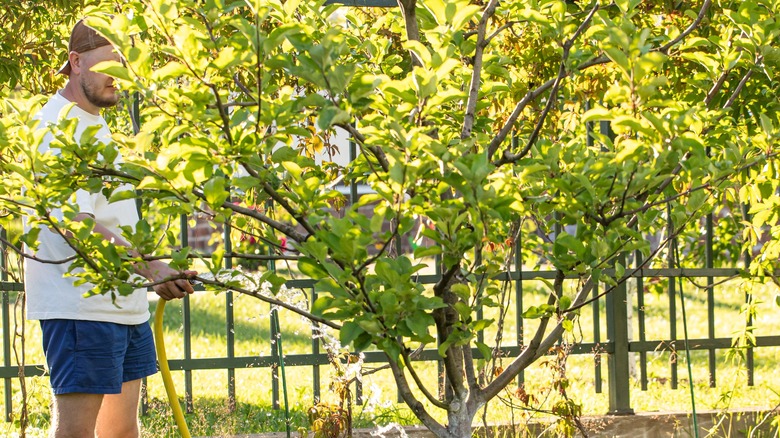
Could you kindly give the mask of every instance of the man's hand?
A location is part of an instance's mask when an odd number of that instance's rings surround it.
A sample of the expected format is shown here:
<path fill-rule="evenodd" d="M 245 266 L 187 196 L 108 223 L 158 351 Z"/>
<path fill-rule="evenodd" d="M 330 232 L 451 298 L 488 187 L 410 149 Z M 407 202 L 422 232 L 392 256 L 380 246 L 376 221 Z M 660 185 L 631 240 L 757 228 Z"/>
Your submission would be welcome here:
<path fill-rule="evenodd" d="M 197 275 L 197 271 L 188 270 L 186 271 L 178 271 L 173 269 L 168 265 L 162 261 L 156 260 L 147 263 L 145 267 L 138 270 L 140 274 L 144 276 L 151 281 L 156 283 L 168 279 L 175 277 L 191 277 Z M 187 278 L 178 278 L 171 280 L 162 282 L 153 286 L 153 290 L 164 300 L 180 299 L 189 294 L 194 293 L 194 290 Z"/>

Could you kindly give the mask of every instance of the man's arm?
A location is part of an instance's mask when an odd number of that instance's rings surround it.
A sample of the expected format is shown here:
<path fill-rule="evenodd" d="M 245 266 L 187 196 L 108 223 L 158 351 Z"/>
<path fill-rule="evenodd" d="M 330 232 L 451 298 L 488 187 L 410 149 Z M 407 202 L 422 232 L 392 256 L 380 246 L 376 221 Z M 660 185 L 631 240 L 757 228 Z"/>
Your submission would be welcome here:
<path fill-rule="evenodd" d="M 158 282 L 170 278 L 183 275 L 192 276 L 197 275 L 197 271 L 178 271 L 172 268 L 165 262 L 158 260 L 140 262 L 135 265 L 136 272 L 153 282 Z M 194 293 L 194 289 L 187 279 L 180 278 L 159 283 L 153 286 L 154 291 L 163 299 L 168 300 L 182 298 L 188 294 Z M 93 231 L 114 245 L 128 247 L 131 245 L 121 237 L 112 232 L 101 224 L 95 223 Z M 79 213 L 73 219 L 77 221 L 82 221 L 93 216 L 85 213 Z"/>

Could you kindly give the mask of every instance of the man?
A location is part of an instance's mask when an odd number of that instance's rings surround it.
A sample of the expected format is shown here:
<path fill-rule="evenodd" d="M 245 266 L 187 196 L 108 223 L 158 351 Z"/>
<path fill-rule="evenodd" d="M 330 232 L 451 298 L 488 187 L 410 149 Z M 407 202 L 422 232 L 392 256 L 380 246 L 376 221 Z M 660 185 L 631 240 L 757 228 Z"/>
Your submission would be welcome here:
<path fill-rule="evenodd" d="M 25 271 L 25 282 L 28 301 L 28 319 L 39 320 L 42 328 L 44 349 L 53 393 L 51 438 L 70 438 L 135 438 L 139 436 L 138 413 L 141 379 L 157 371 L 146 292 L 140 289 L 127 297 L 109 293 L 90 297 L 83 296 L 93 285 L 74 285 L 73 278 L 66 275 L 70 264 L 40 263 L 29 259 Z M 105 143 L 110 142 L 110 131 L 99 110 L 117 104 L 118 96 L 111 77 L 90 70 L 98 62 L 121 59 L 108 41 L 80 21 L 73 29 L 69 43 L 68 61 L 59 72 L 69 76 L 67 85 L 52 97 L 39 113 L 40 127 L 55 123 L 61 118 L 75 118 L 79 122 L 74 138 L 78 140 L 87 127 L 99 125 L 96 140 Z M 135 225 L 138 219 L 135 202 L 131 199 L 110 203 L 101 193 L 93 194 L 81 190 L 76 192 L 76 203 L 79 209 L 77 220 L 93 217 L 95 224 L 93 231 L 115 245 L 130 246 L 121 236 L 120 226 Z M 186 277 L 196 275 L 194 271 L 178 272 L 159 260 L 136 265 L 137 272 L 156 284 L 153 289 L 164 300 L 180 298 L 194 292 Z M 75 254 L 67 242 L 51 229 L 42 228 L 39 235 L 39 248 L 36 255 L 38 260 L 63 260 Z M 48 133 L 40 149 L 48 150 L 51 137 Z"/>

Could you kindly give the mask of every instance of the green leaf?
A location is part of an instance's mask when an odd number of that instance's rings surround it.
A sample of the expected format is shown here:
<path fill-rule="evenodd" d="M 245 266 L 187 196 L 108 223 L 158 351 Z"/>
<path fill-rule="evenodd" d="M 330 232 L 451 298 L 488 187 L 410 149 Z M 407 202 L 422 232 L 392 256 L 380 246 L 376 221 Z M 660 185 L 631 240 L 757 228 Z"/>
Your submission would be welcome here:
<path fill-rule="evenodd" d="M 478 320 L 471 324 L 472 329 L 476 332 L 482 331 L 484 330 L 491 325 L 495 321 L 492 319 L 480 319 L 482 320 Z"/>
<path fill-rule="evenodd" d="M 370 334 L 376 335 L 383 332 L 383 328 L 379 321 L 372 319 L 361 319 L 356 322 L 364 330 Z"/>
<path fill-rule="evenodd" d="M 630 79 L 630 63 L 628 58 L 623 51 L 616 47 L 605 47 L 604 50 L 605 54 L 620 68 L 624 75 L 625 79 Z"/>
<path fill-rule="evenodd" d="M 364 332 L 357 337 L 353 342 L 353 346 L 356 352 L 360 352 L 365 350 L 371 346 L 373 342 L 373 339 L 370 334 Z M 397 353 L 396 356 L 397 358 Z"/>
<path fill-rule="evenodd" d="M 460 316 L 463 321 L 468 321 L 471 317 L 472 310 L 470 306 L 463 302 L 456 302 L 453 306 Z"/>
<path fill-rule="evenodd" d="M 767 115 L 763 113 L 759 113 L 760 123 L 763 130 L 766 134 L 768 136 L 769 136 L 773 135 L 774 131 L 774 127 L 772 121 Z"/>
<path fill-rule="evenodd" d="M 151 79 L 154 81 L 165 81 L 170 79 L 179 78 L 190 73 L 189 69 L 182 64 L 176 61 L 170 61 L 162 67 L 154 70 L 151 75 Z"/>
<path fill-rule="evenodd" d="M 613 113 L 609 110 L 605 108 L 601 107 L 596 107 L 585 112 L 585 113 L 582 117 L 582 123 L 588 122 L 606 120 L 612 120 L 614 117 Z"/>
<path fill-rule="evenodd" d="M 461 283 L 457 283 L 451 286 L 451 291 L 455 294 L 462 300 L 466 301 L 470 298 L 471 292 L 470 287 L 466 284 Z"/>
<path fill-rule="evenodd" d="M 343 324 L 341 329 L 339 332 L 339 340 L 342 346 L 348 346 L 360 336 L 366 333 L 356 322 L 352 321 L 348 321 Z"/>
<path fill-rule="evenodd" d="M 563 296 L 559 298 L 558 303 L 558 308 L 562 311 L 564 311 L 571 307 L 572 299 L 566 296 Z"/>
<path fill-rule="evenodd" d="M 453 344 L 452 335 L 438 346 L 438 353 L 440 357 L 444 358 L 448 357 L 446 353 L 450 346 Z"/>
<path fill-rule="evenodd" d="M 302 274 L 314 279 L 320 279 L 326 276 L 327 274 L 326 270 L 315 260 L 311 258 L 307 257 L 303 257 L 298 260 L 297 265 L 299 270 Z"/>
<path fill-rule="evenodd" d="M 233 65 L 241 61 L 241 57 L 237 54 L 234 48 L 230 46 L 227 46 L 220 50 L 218 57 L 212 62 L 213 67 L 219 71 L 227 69 Z"/>
<path fill-rule="evenodd" d="M 285 161 L 281 163 L 287 171 L 295 180 L 300 180 L 302 171 L 302 169 L 296 162 L 292 161 Z"/>
<path fill-rule="evenodd" d="M 582 258 L 586 251 L 584 246 L 580 239 L 565 232 L 563 232 L 555 239 L 555 245 L 558 246 L 559 245 L 563 248 L 574 253 L 577 257 Z"/>
<path fill-rule="evenodd" d="M 30 248 L 38 248 L 38 238 L 41 228 L 37 227 L 32 227 L 34 228 L 30 228 L 28 232 L 21 235 L 19 239 L 21 241 Z"/>
<path fill-rule="evenodd" d="M 226 183 L 223 177 L 220 176 L 209 179 L 204 185 L 203 190 L 206 201 L 212 208 L 219 208 L 226 200 L 229 194 L 226 188 Z"/>
<path fill-rule="evenodd" d="M 437 245 L 427 247 L 417 247 L 414 251 L 414 257 L 418 259 L 426 257 L 438 255 L 442 253 L 442 248 Z"/>
<path fill-rule="evenodd" d="M 622 278 L 625 274 L 625 268 L 621 263 L 617 262 L 615 264 L 615 279 L 617 280 Z"/>
<path fill-rule="evenodd" d="M 487 345 L 481 342 L 477 341 L 475 343 L 483 359 L 487 360 L 491 359 L 494 350 Z"/>
<path fill-rule="evenodd" d="M 114 190 L 109 199 L 109 203 L 114 203 L 120 201 L 129 199 L 133 199 L 137 197 L 134 190 Z"/>
<path fill-rule="evenodd" d="M 334 300 L 332 297 L 326 296 L 319 296 L 312 304 L 311 309 L 311 313 L 317 316 L 322 316 L 325 312 L 331 308 Z"/>
<path fill-rule="evenodd" d="M 133 81 L 127 68 L 119 62 L 115 61 L 102 61 L 93 66 L 90 70 L 97 72 L 106 74 L 110 76 L 128 81 Z"/>
<path fill-rule="evenodd" d="M 317 119 L 317 127 L 323 130 L 328 129 L 334 125 L 348 123 L 350 120 L 350 114 L 340 108 L 333 106 L 329 106 L 321 110 Z"/>
<path fill-rule="evenodd" d="M 416 340 L 420 342 L 433 342 L 436 340 L 429 333 L 430 327 L 434 326 L 434 320 L 429 314 L 418 310 L 410 317 L 405 319 L 406 324 L 413 332 L 416 336 Z"/>
<path fill-rule="evenodd" d="M 267 282 L 271 284 L 271 290 L 274 295 L 276 295 L 280 289 L 282 285 L 286 284 L 286 280 L 283 276 L 278 275 L 273 271 L 269 270 L 264 273 L 259 280 L 259 283 Z"/>
<path fill-rule="evenodd" d="M 522 317 L 525 319 L 536 319 L 540 318 L 545 315 L 544 314 L 537 306 L 531 306 L 522 313 Z"/>

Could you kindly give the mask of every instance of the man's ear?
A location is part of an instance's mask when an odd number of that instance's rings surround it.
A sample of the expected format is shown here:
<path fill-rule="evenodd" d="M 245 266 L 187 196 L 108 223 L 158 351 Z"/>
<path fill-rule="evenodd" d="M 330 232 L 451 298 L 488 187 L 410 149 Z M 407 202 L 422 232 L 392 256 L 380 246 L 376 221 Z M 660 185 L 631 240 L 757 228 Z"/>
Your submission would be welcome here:
<path fill-rule="evenodd" d="M 77 52 L 71 51 L 68 56 L 69 60 L 69 63 L 71 67 L 71 72 L 79 74 L 82 72 L 80 63 L 81 59 L 81 55 Z"/>

